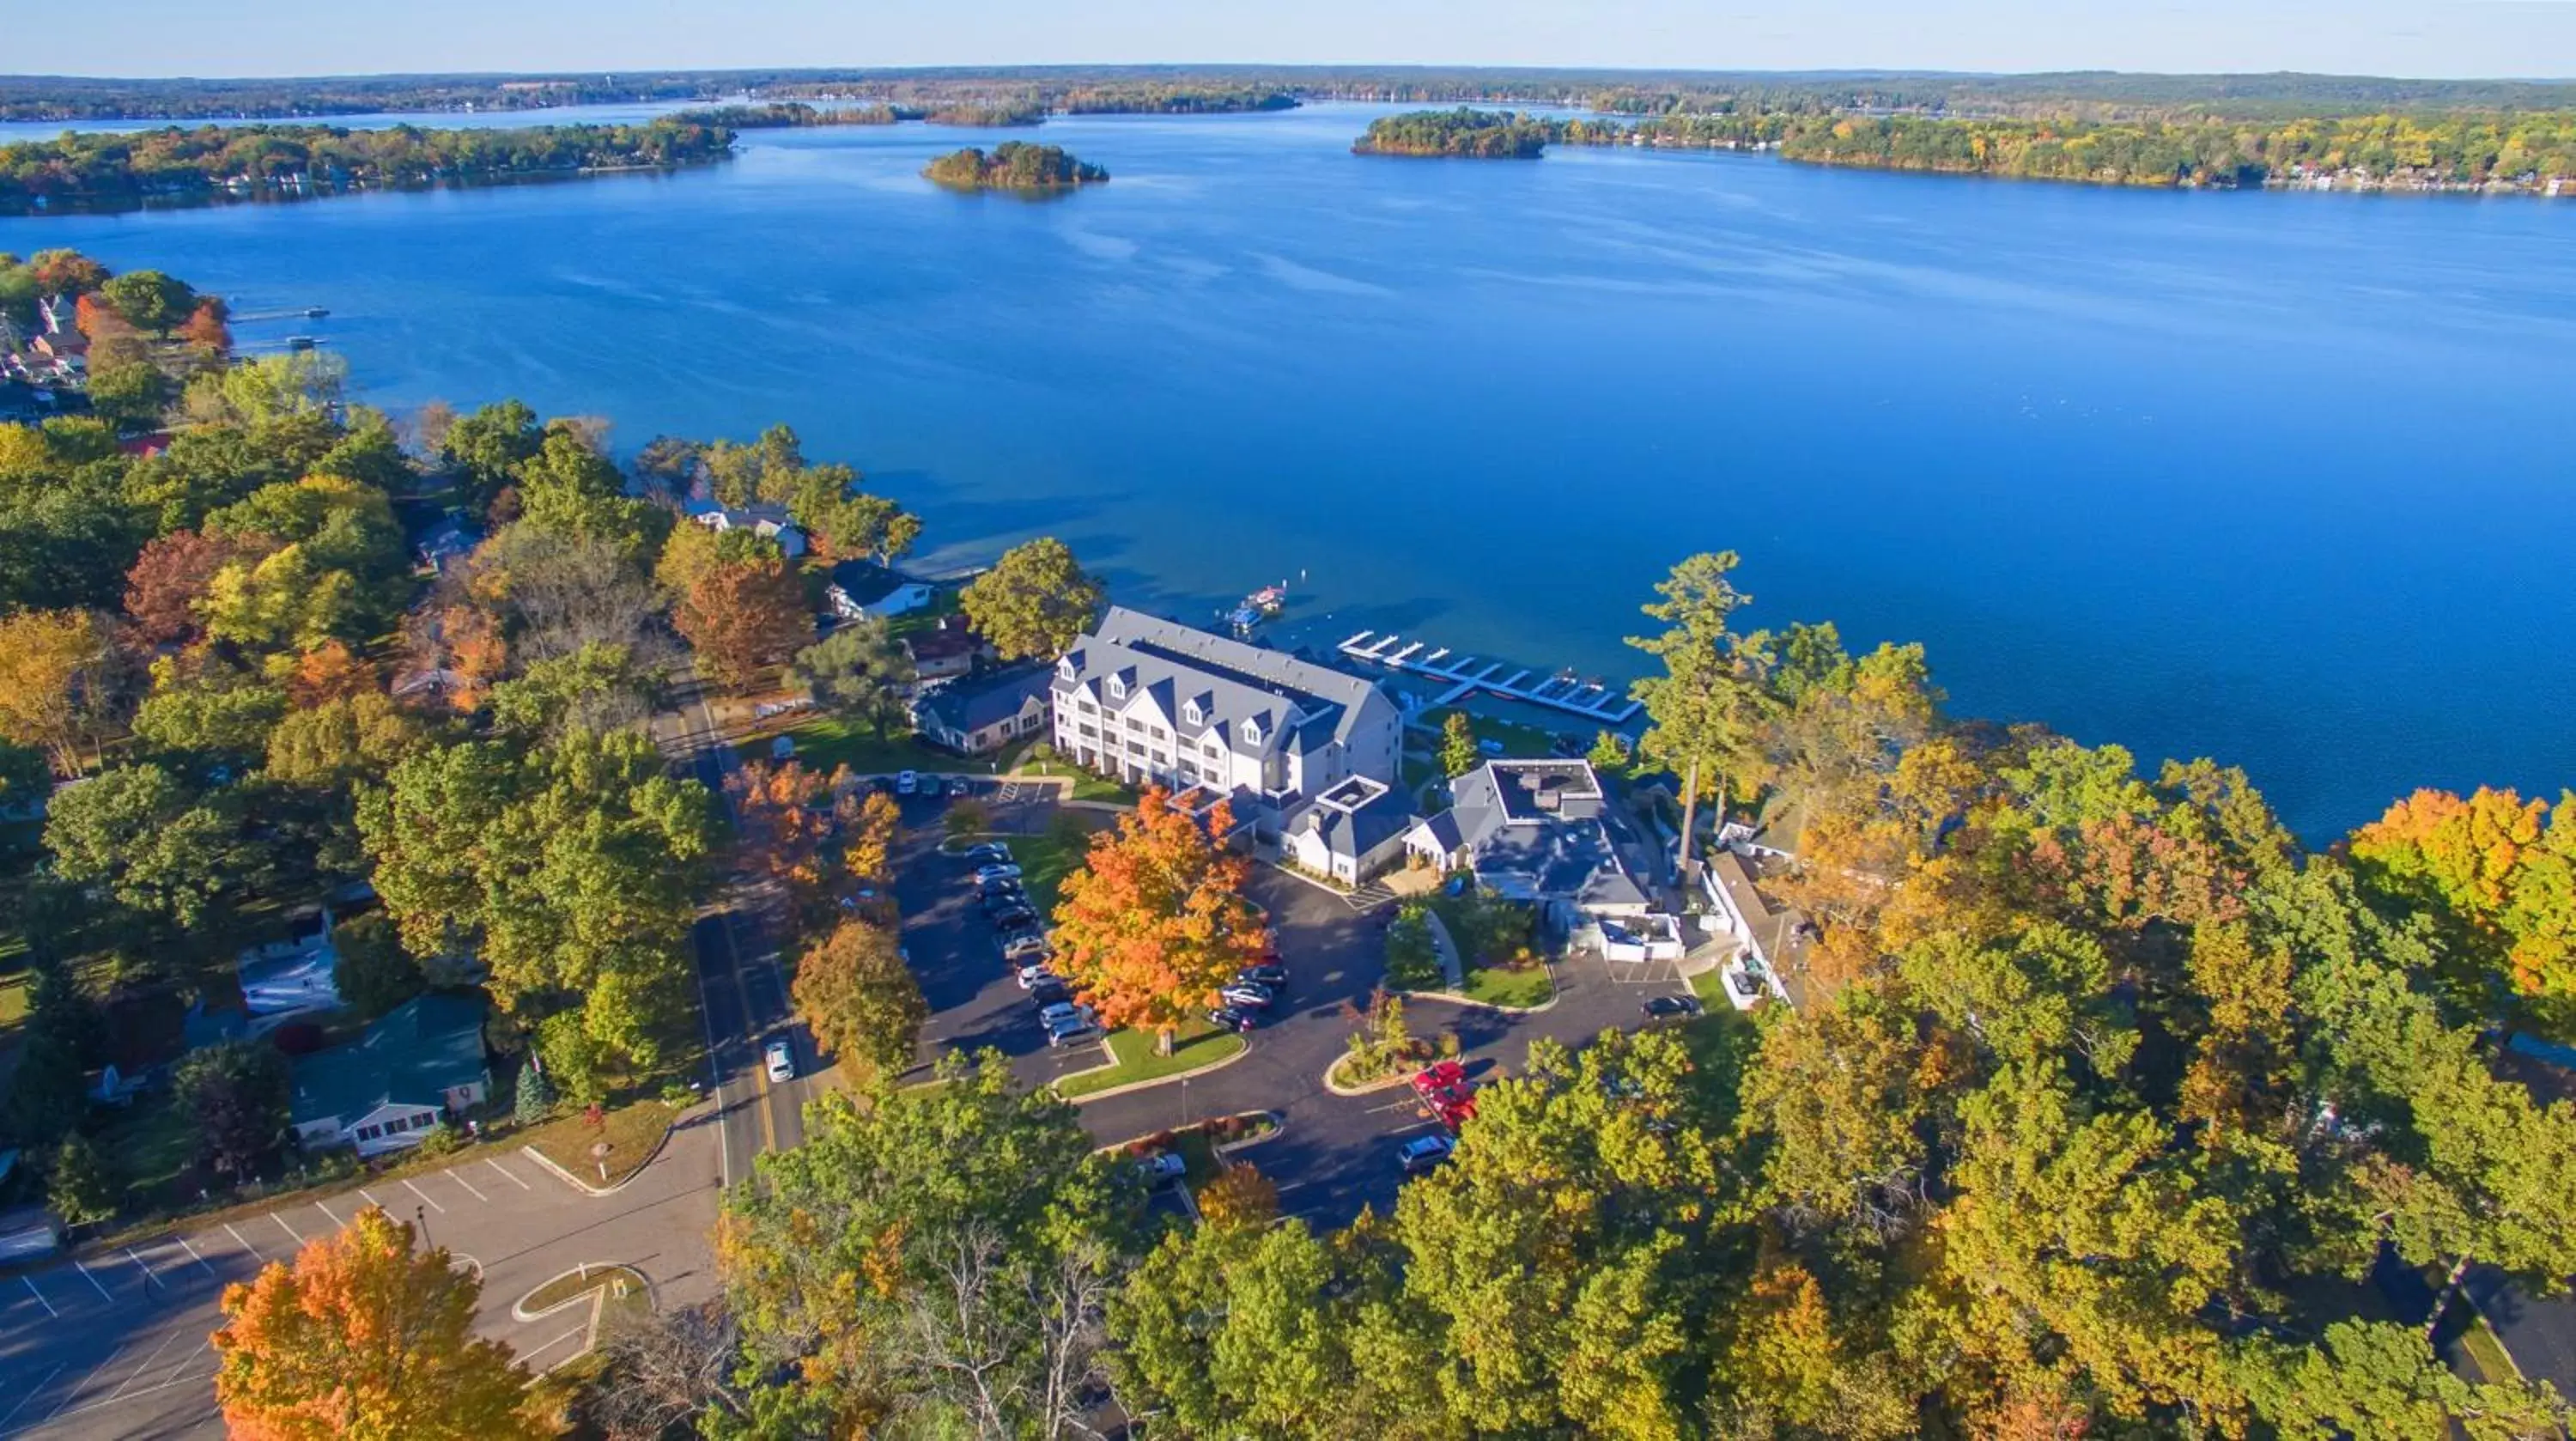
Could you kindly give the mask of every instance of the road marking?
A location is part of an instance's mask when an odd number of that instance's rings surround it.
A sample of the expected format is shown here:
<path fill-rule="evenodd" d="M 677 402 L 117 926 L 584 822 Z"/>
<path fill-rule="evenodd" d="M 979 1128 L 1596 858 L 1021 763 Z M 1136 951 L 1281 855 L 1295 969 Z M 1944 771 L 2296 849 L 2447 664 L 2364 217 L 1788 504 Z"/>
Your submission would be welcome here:
<path fill-rule="evenodd" d="M 4 1426 L 51 1383 L 65 1369 L 66 1363 L 56 1365 L 44 1378 L 33 1387 L 6 1413 L 0 1413 L 0 1426 Z"/>
<path fill-rule="evenodd" d="M 478 1200 L 488 1202 L 489 1198 L 466 1181 L 458 1170 L 452 1169 L 446 1172 L 440 1173 L 454 1180 Z"/>
<path fill-rule="evenodd" d="M 265 1262 L 265 1256 L 235 1228 L 227 1221 L 223 1226 L 243 1248 L 254 1256 L 255 1261 Z"/>
<path fill-rule="evenodd" d="M 166 1289 L 168 1284 L 162 1281 L 156 1272 L 135 1253 L 131 1247 L 121 1248 L 124 1255 L 144 1273 L 147 1285 L 160 1284 Z"/>
<path fill-rule="evenodd" d="M 486 1157 L 486 1164 L 509 1180 L 518 1185 L 524 1190 L 534 1189 L 529 1184 L 499 1165 L 496 1159 Z"/>
<path fill-rule="evenodd" d="M 103 1298 L 113 1304 L 115 1299 L 82 1262 L 75 1260 L 73 1264 L 78 1272 L 91 1283 Z"/>
<path fill-rule="evenodd" d="M 36 1286 L 31 1277 L 22 1275 L 22 1280 L 30 1291 L 53 1317 L 59 1318 L 59 1312 Z"/>
<path fill-rule="evenodd" d="M 359 1193 L 371 1204 L 382 1210 L 387 1210 L 390 1215 L 390 1208 L 385 1207 L 384 1203 L 365 1188 L 360 1186 Z"/>
<path fill-rule="evenodd" d="M 270 1218 L 278 1224 L 286 1231 L 299 1247 L 305 1244 L 305 1238 L 283 1219 L 282 1215 L 275 1213 L 270 1213 Z"/>
<path fill-rule="evenodd" d="M 402 1181 L 403 1185 L 431 1207 L 442 1214 L 446 1213 L 446 1208 L 407 1178 Z"/>
<path fill-rule="evenodd" d="M 324 1202 L 317 1200 L 313 1204 L 339 1228 L 345 1228 L 348 1223 L 329 1208 Z"/>
<path fill-rule="evenodd" d="M 62 1402 L 46 1419 L 50 1420 L 61 1415 L 79 1396 L 80 1392 L 126 1348 L 126 1343 L 120 1342 L 97 1367 L 83 1377 L 66 1395 Z"/>
<path fill-rule="evenodd" d="M 178 1242 L 188 1253 L 193 1260 L 211 1276 L 220 1277 L 202 1255 L 198 1253 L 186 1237 L 181 1237 Z"/>
<path fill-rule="evenodd" d="M 181 1331 L 173 1331 L 124 1382 L 119 1385 L 106 1399 L 114 1400 L 147 1371 L 167 1347 L 180 1339 L 185 1333 Z"/>
<path fill-rule="evenodd" d="M 170 1375 L 160 1384 L 164 1386 L 175 1384 L 180 1378 L 180 1373 L 195 1361 L 198 1355 L 211 1347 L 211 1332 L 201 1340 L 200 1345 L 179 1363 L 173 1367 Z"/>

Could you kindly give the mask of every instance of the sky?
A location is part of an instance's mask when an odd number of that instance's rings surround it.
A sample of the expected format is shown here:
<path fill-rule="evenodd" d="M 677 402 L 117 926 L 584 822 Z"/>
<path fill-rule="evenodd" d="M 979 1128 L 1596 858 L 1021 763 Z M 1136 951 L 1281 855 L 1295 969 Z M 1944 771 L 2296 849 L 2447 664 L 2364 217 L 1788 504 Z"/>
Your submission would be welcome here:
<path fill-rule="evenodd" d="M 1221 62 L 1563 66 L 1611 68 L 2238 71 L 2278 70 L 2427 77 L 2561 77 L 2576 73 L 2576 0 L 1805 0 L 992 0 L 235 0 L 108 0 L 95 12 L 0 0 L 0 72 L 133 76 L 299 75 L 447 71 L 604 71 L 683 68 Z"/>

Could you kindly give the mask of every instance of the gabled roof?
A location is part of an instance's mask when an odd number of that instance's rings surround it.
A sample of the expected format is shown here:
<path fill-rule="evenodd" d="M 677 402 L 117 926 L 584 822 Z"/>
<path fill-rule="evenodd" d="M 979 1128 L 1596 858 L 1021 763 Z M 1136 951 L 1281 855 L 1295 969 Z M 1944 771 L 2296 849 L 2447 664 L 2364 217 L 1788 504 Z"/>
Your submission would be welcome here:
<path fill-rule="evenodd" d="M 1600 783 L 1588 763 L 1578 760 L 1495 760 L 1453 780 L 1451 809 L 1423 824 L 1443 853 L 1465 849 L 1481 885 L 1513 899 L 1567 900 L 1588 908 L 1646 904 L 1649 898 L 1619 859 L 1616 842 L 1602 816 Z"/>
<path fill-rule="evenodd" d="M 1370 780 L 1357 805 L 1334 803 L 1333 792 L 1298 809 L 1285 823 L 1289 833 L 1317 833 L 1333 855 L 1358 860 L 1409 830 L 1415 821 L 1409 798 L 1404 792 Z M 1333 789 L 1339 790 L 1351 782 L 1345 781 Z"/>
<path fill-rule="evenodd" d="M 862 606 L 873 604 L 905 586 L 925 584 L 890 569 L 862 559 L 839 561 L 830 571 L 831 583 L 836 586 L 855 604 Z"/>
<path fill-rule="evenodd" d="M 1083 693 L 1116 708 L 1150 689 L 1158 706 L 1190 736 L 1212 729 L 1237 749 L 1256 749 L 1289 724 L 1292 710 L 1302 720 L 1291 741 L 1310 750 L 1349 737 L 1364 723 L 1392 721 L 1394 705 L 1372 681 L 1292 656 L 1120 607 L 1111 607 L 1094 630 L 1066 652 L 1057 688 L 1065 694 Z M 1186 699 L 1201 702 L 1205 720 L 1195 728 L 1180 720 Z M 1127 680 L 1126 696 L 1114 699 L 1098 683 L 1115 674 Z M 1260 720 L 1261 742 L 1244 738 L 1244 722 Z"/>
<path fill-rule="evenodd" d="M 985 682 L 952 684 L 924 695 L 917 708 L 925 720 L 934 720 L 947 729 L 969 734 L 1020 713 L 1032 697 L 1043 701 L 1049 690 L 1051 675 L 1043 668 L 1032 668 Z"/>
<path fill-rule="evenodd" d="M 334 1118 L 347 1122 L 396 1102 L 432 1108 L 441 1104 L 446 1090 L 484 1079 L 486 1072 L 482 1027 L 485 1005 L 478 997 L 423 995 L 389 1012 L 370 1026 L 360 1040 L 304 1058 L 293 1067 L 292 1118 L 298 1124 Z"/>

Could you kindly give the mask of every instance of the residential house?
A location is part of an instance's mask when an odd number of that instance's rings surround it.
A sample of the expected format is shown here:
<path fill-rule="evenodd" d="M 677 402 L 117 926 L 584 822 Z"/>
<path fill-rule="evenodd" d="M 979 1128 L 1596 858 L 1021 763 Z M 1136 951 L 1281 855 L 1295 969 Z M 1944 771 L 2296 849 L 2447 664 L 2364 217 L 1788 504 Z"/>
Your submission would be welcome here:
<path fill-rule="evenodd" d="M 1299 658 L 1114 606 L 1057 663 L 1052 689 L 1055 746 L 1066 758 L 1133 784 L 1158 783 L 1177 790 L 1201 787 L 1230 799 L 1237 819 L 1253 821 L 1260 834 L 1275 835 L 1284 816 L 1349 775 L 1364 775 L 1390 786 L 1398 785 L 1401 718 L 1395 703 L 1372 681 Z"/>
<path fill-rule="evenodd" d="M 254 1017 L 283 1016 L 305 1012 L 335 1010 L 343 1004 L 336 987 L 337 952 L 332 937 L 333 917 L 326 907 L 294 919 L 288 936 L 240 951 L 236 968 L 247 1012 Z"/>
<path fill-rule="evenodd" d="M 1443 870 L 1470 870 L 1481 888 L 1500 897 L 1539 905 L 1560 928 L 1569 930 L 1583 919 L 1643 918 L 1654 910 L 1648 892 L 1622 861 L 1613 817 L 1597 775 L 1586 761 L 1575 759 L 1495 759 L 1451 781 L 1452 807 L 1411 827 L 1405 848 Z"/>
<path fill-rule="evenodd" d="M 438 1121 L 482 1103 L 489 1096 L 490 1078 L 482 1031 L 485 1007 L 481 999 L 431 993 L 407 1002 L 370 1025 L 360 1040 L 301 1059 L 294 1066 L 291 1119 L 302 1144 L 310 1150 L 350 1144 L 364 1157 L 416 1145 Z"/>
<path fill-rule="evenodd" d="M 1806 957 L 1817 931 L 1805 912 L 1780 903 L 1760 889 L 1759 880 L 1784 869 L 1792 862 L 1778 853 L 1748 855 L 1723 848 L 1710 856 L 1701 881 L 1724 926 L 1743 948 L 1734 968 L 1762 978 L 1771 992 L 1784 1002 L 1795 1006 L 1803 999 L 1807 972 Z"/>
<path fill-rule="evenodd" d="M 719 533 L 740 529 L 746 529 L 776 542 L 789 560 L 806 554 L 807 542 L 804 533 L 794 525 L 783 508 L 765 505 L 727 507 L 711 500 L 692 500 L 684 508 L 689 518 Z"/>
<path fill-rule="evenodd" d="M 1407 792 L 1371 777 L 1354 775 L 1341 779 L 1285 818 L 1281 843 L 1283 857 L 1302 869 L 1355 887 L 1404 855 L 1406 837 L 1417 820 Z"/>
<path fill-rule="evenodd" d="M 966 616 L 952 615 L 939 618 L 930 628 L 906 635 L 900 643 L 914 663 L 916 678 L 926 682 L 968 675 L 992 650 L 974 633 Z"/>
<path fill-rule="evenodd" d="M 833 565 L 826 595 L 835 615 L 845 621 L 867 616 L 890 618 L 919 610 L 931 604 L 936 592 L 931 585 L 870 561 L 850 560 Z"/>
<path fill-rule="evenodd" d="M 66 293 L 44 298 L 39 301 L 38 321 L 41 333 L 53 335 L 81 336 L 78 324 L 78 296 Z"/>
<path fill-rule="evenodd" d="M 1004 676 L 957 682 L 924 690 L 913 702 L 912 715 L 921 738 L 933 744 L 969 755 L 986 755 L 1025 739 L 1043 736 L 1047 730 L 1053 674 L 1045 667 L 1032 667 Z"/>

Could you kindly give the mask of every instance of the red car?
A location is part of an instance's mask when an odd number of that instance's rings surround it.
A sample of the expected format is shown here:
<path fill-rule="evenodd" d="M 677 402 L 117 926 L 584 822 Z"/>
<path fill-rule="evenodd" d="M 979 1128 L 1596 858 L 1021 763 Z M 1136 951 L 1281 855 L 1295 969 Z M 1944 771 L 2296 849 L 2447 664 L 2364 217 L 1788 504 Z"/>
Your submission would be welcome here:
<path fill-rule="evenodd" d="M 1442 1061 L 1421 1071 L 1412 1078 L 1411 1085 L 1417 1095 L 1438 1120 L 1455 1132 L 1475 1114 L 1473 1091 L 1467 1080 L 1462 1066 L 1457 1061 Z"/>

